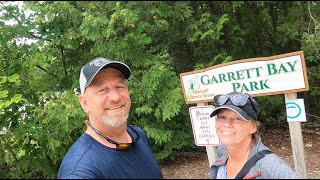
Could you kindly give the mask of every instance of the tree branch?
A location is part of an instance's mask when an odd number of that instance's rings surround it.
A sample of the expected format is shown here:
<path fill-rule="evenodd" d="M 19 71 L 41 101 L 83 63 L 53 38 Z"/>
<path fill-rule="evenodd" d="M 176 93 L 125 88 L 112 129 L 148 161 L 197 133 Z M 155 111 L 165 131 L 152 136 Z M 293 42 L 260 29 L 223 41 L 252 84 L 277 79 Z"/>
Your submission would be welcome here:
<path fill-rule="evenodd" d="M 2 69 L 1 67 L 0 71 L 10 66 L 9 64 L 7 65 L 5 65 Z"/>
<path fill-rule="evenodd" d="M 58 78 L 59 77 L 51 73 L 47 70 L 39 65 L 35 65 L 36 67 L 42 70 L 52 76 L 56 78 L 57 80 Z"/>
<path fill-rule="evenodd" d="M 59 45 L 59 46 L 61 53 L 61 57 L 63 65 L 65 77 L 65 83 L 63 84 L 67 84 L 68 80 L 68 74 L 66 66 L 66 62 L 65 58 L 64 49 L 62 45 Z"/>
<path fill-rule="evenodd" d="M 53 40 L 45 38 L 44 38 L 40 36 L 38 36 L 29 31 L 27 31 L 29 34 L 30 35 L 34 38 L 38 39 L 47 40 L 45 41 L 50 41 L 50 42 Z M 22 23 L 16 16 L 11 13 L 9 14 L 17 21 L 20 26 L 25 27 Z M 0 2 L 4 8 L 5 7 L 6 7 L 1 1 Z"/>
<path fill-rule="evenodd" d="M 318 21 L 317 23 L 317 20 L 312 16 L 310 8 L 310 1 L 308 1 L 308 11 L 311 18 L 316 24 L 320 24 Z"/>

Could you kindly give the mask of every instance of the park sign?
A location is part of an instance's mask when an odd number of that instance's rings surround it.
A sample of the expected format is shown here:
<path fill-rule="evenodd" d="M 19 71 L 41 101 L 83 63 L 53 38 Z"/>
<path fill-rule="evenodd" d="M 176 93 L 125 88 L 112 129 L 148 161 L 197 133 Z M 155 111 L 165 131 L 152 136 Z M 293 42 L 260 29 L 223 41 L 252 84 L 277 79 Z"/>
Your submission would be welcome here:
<path fill-rule="evenodd" d="M 308 82 L 304 58 L 303 52 L 301 51 L 267 57 L 253 58 L 234 61 L 213 66 L 208 68 L 179 74 L 186 104 L 209 102 L 213 101 L 213 97 L 217 94 L 224 94 L 230 92 L 242 92 L 251 94 L 253 96 L 262 96 L 276 94 L 283 94 L 304 91 L 308 91 L 309 87 Z"/>

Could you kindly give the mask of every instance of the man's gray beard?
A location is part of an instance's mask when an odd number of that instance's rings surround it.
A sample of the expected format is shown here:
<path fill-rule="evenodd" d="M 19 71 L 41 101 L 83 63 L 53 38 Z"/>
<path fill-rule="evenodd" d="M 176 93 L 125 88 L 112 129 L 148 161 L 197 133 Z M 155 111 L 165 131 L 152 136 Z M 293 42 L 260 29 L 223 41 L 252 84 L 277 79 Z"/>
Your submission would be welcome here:
<path fill-rule="evenodd" d="M 105 125 L 107 126 L 116 128 L 122 126 L 122 125 L 126 125 L 128 117 L 130 116 L 128 115 L 125 117 L 118 119 L 120 118 L 113 119 L 115 118 L 111 118 L 106 115 L 102 117 L 102 119 Z"/>

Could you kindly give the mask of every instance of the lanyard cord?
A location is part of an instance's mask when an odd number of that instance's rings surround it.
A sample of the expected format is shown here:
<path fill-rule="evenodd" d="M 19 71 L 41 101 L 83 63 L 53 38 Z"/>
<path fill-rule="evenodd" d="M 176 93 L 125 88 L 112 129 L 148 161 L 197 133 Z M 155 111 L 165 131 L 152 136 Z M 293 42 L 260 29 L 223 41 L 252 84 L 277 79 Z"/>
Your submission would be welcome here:
<path fill-rule="evenodd" d="M 110 139 L 105 136 L 95 128 L 93 127 L 89 120 L 87 121 L 89 125 L 93 130 L 94 132 L 101 136 L 109 142 L 109 143 L 117 145 L 119 144 L 121 144 Z"/>

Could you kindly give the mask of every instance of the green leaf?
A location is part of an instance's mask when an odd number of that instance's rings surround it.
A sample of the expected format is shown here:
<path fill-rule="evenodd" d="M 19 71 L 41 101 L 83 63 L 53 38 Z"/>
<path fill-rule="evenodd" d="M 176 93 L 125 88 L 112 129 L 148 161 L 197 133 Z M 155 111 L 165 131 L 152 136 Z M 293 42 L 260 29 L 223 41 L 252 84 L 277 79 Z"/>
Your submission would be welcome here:
<path fill-rule="evenodd" d="M 6 82 L 8 77 L 7 76 L 4 76 L 0 77 L 0 84 L 1 84 L 5 82 Z"/>
<path fill-rule="evenodd" d="M 19 80 L 19 75 L 18 74 L 14 74 L 14 75 L 8 77 L 8 81 L 11 82 L 15 82 Z"/>
<path fill-rule="evenodd" d="M 15 94 L 13 98 L 11 98 L 11 102 L 17 103 L 25 99 L 22 98 L 22 94 Z"/>
<path fill-rule="evenodd" d="M 29 136 L 26 136 L 23 143 L 24 145 L 29 144 L 30 140 Z"/>
<path fill-rule="evenodd" d="M 1 90 L 3 91 L 0 91 L 0 98 L 6 98 L 8 95 L 9 91 L 5 90 Z"/>

